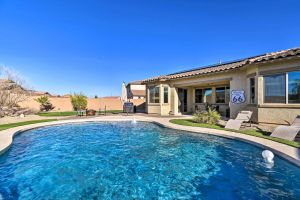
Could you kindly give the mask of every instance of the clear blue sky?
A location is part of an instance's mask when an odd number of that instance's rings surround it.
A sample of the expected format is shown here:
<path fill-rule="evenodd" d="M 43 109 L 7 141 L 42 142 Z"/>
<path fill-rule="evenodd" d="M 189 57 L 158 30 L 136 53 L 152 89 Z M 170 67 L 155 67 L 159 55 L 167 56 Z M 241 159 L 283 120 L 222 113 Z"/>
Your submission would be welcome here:
<path fill-rule="evenodd" d="M 219 60 L 226 61 L 283 49 L 300 46 L 300 0 L 253 0 L 249 1 L 237 0 L 214 0 L 210 1 L 204 0 L 79 0 L 35 0 L 18 1 L 14 0 L 0 0 L 0 63 L 14 68 L 28 78 L 29 84 L 38 90 L 49 91 L 56 94 L 82 91 L 88 95 L 120 95 L 122 81 L 127 82 L 219 62 Z"/>

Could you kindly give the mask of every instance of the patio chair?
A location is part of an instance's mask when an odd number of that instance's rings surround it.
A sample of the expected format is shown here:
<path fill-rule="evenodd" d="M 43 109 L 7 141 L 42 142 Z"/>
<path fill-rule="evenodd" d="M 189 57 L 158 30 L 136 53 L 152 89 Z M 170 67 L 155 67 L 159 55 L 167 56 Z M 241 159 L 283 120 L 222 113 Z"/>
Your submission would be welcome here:
<path fill-rule="evenodd" d="M 230 119 L 226 124 L 225 128 L 230 129 L 239 130 L 244 123 L 249 123 L 251 128 L 251 121 L 252 113 L 254 112 L 250 111 L 240 111 L 237 116 L 236 119 Z"/>
<path fill-rule="evenodd" d="M 85 115 L 86 114 L 86 110 L 77 110 L 77 116 L 80 116 L 81 117 Z"/>
<path fill-rule="evenodd" d="M 295 139 L 300 132 L 300 115 L 298 115 L 290 126 L 283 126 L 283 125 L 276 127 L 274 131 L 272 132 L 271 137 L 275 137 L 284 139 L 292 141 L 295 140 Z"/>

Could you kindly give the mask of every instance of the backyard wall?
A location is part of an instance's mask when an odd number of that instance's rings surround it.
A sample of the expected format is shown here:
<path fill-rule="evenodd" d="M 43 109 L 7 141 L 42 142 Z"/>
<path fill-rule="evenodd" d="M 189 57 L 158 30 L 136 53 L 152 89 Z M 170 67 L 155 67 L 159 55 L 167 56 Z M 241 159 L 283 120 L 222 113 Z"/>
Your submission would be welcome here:
<path fill-rule="evenodd" d="M 119 97 L 105 97 L 103 98 L 96 98 L 98 99 L 93 98 L 89 98 L 88 100 L 88 104 L 87 108 L 89 109 L 100 110 L 98 109 L 104 110 L 106 105 L 106 110 L 123 110 L 123 104 Z M 50 100 L 54 107 L 55 107 L 53 111 L 72 111 L 73 109 L 71 102 L 70 97 L 49 97 Z M 33 99 L 35 99 L 39 97 L 37 96 L 31 96 L 24 102 L 20 103 L 20 106 L 26 108 L 30 108 L 34 110 L 38 111 L 39 109 L 40 104 Z M 144 100 L 140 99 L 133 99 L 135 100 L 130 100 L 137 106 L 138 110 L 138 111 L 142 112 L 143 110 L 143 106 Z"/>

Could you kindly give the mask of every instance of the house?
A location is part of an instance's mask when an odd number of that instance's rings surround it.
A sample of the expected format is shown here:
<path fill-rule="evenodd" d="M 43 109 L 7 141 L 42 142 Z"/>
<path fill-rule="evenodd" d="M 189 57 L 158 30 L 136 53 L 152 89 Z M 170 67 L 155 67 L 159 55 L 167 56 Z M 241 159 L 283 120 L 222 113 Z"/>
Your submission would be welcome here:
<path fill-rule="evenodd" d="M 249 110 L 253 111 L 253 122 L 268 123 L 285 124 L 292 121 L 296 115 L 300 115 L 300 48 L 294 48 L 251 57 L 230 62 L 222 63 L 181 72 L 147 79 L 142 82 L 146 87 L 147 94 L 146 103 L 146 112 L 164 115 L 176 115 L 192 113 L 203 110 L 210 106 L 219 111 L 221 115 L 226 116 L 234 119 L 240 110 Z"/>
<path fill-rule="evenodd" d="M 127 89 L 127 98 L 130 99 L 145 99 L 146 93 L 146 86 L 142 84 L 142 81 L 136 81 L 128 83 L 126 87 Z"/>

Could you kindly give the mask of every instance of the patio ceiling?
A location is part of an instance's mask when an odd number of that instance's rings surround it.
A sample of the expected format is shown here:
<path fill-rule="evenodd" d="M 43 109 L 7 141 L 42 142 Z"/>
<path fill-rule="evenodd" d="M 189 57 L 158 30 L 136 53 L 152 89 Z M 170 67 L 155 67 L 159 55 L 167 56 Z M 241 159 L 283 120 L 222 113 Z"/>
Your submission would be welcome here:
<path fill-rule="evenodd" d="M 178 83 L 174 83 L 174 86 L 177 87 L 183 87 L 181 88 L 188 87 L 207 87 L 214 86 L 229 85 L 231 80 L 233 80 L 230 78 L 226 78 L 228 79 L 222 79 L 201 81 L 197 80 L 193 81 Z"/>

